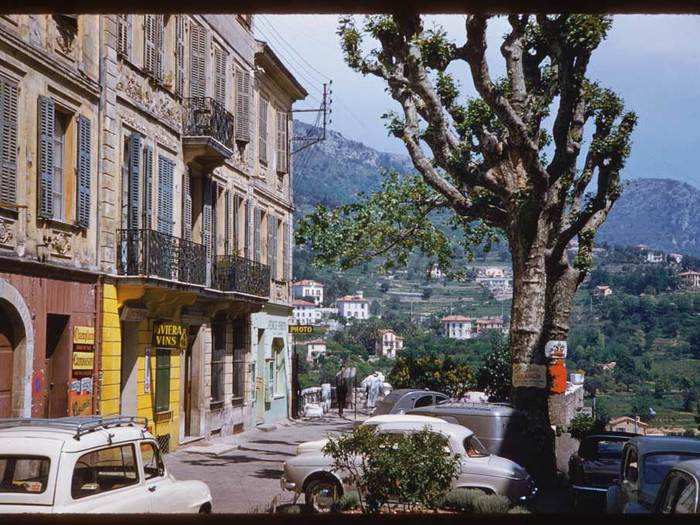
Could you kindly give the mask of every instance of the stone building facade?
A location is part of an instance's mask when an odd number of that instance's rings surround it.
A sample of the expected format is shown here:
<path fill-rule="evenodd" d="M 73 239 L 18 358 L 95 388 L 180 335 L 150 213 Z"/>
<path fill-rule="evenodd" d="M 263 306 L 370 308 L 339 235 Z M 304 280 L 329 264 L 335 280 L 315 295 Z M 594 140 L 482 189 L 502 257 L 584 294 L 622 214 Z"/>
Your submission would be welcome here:
<path fill-rule="evenodd" d="M 291 105 L 307 93 L 265 43 L 254 39 L 251 16 L 223 15 L 25 15 L 0 17 L 0 73 L 4 151 L 0 206 L 0 256 L 12 262 L 10 275 L 0 275 L 0 307 L 10 320 L 0 325 L 0 362 L 18 370 L 9 380 L 0 374 L 0 407 L 14 414 L 42 413 L 44 401 L 31 401 L 16 386 L 31 377 L 31 399 L 44 398 L 48 373 L 58 374 L 60 392 L 75 382 L 69 362 L 77 353 L 69 334 L 89 326 L 94 331 L 92 412 L 146 416 L 164 447 L 172 449 L 180 443 L 216 433 L 230 433 L 288 413 L 290 354 L 286 328 L 290 305 L 292 208 Z M 26 347 L 44 348 L 47 327 L 63 333 L 54 352 L 61 364 L 48 364 L 49 357 Z M 55 414 L 63 414 L 65 401 L 59 401 Z"/>

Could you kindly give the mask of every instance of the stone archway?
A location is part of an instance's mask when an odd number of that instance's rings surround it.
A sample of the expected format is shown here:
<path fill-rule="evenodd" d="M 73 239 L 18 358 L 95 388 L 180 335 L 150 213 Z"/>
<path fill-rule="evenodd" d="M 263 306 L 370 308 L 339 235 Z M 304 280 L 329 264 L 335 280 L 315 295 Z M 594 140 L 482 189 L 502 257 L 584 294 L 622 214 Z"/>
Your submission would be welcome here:
<path fill-rule="evenodd" d="M 11 343 L 13 348 L 12 371 L 12 391 L 11 395 L 12 417 L 31 417 L 32 401 L 32 381 L 35 339 L 31 313 L 19 291 L 6 280 L 0 277 L 0 310 L 9 320 L 12 332 Z"/>

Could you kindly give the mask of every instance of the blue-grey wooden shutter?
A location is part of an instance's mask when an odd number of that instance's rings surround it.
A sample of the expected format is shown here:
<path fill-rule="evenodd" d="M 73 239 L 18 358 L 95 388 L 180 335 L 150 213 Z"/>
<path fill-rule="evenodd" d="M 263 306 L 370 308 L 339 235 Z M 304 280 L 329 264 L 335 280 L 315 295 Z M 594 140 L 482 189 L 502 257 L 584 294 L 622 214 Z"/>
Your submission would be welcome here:
<path fill-rule="evenodd" d="M 235 71 L 236 91 L 236 107 L 234 120 L 235 124 L 235 137 L 237 141 L 244 142 L 249 142 L 250 138 L 250 111 L 252 92 L 251 79 L 251 75 L 249 71 L 237 67 Z"/>
<path fill-rule="evenodd" d="M 226 106 L 226 86 L 227 88 L 226 75 L 227 55 L 223 50 L 218 47 L 215 47 L 214 52 L 214 99 L 225 108 Z"/>
<path fill-rule="evenodd" d="M 158 179 L 158 231 L 171 235 L 173 223 L 173 187 L 174 163 L 163 156 L 159 156 L 158 161 L 158 168 L 159 172 Z"/>
<path fill-rule="evenodd" d="M 262 253 L 261 232 L 262 214 L 262 210 L 256 207 L 254 210 L 254 228 L 253 232 L 254 236 L 253 243 L 254 241 L 254 260 L 258 262 L 262 262 Z"/>
<path fill-rule="evenodd" d="M 290 255 L 291 245 L 291 229 L 289 223 L 284 223 L 283 226 L 284 230 L 283 247 L 283 278 L 287 280 L 291 280 L 291 259 Z"/>
<path fill-rule="evenodd" d="M 185 15 L 176 15 L 175 46 L 175 70 L 176 68 L 175 91 L 178 96 L 184 96 L 184 87 L 185 67 L 184 63 L 185 49 Z"/>
<path fill-rule="evenodd" d="M 183 230 L 182 234 L 184 239 L 188 240 L 192 240 L 192 200 L 190 178 L 189 172 L 186 167 L 183 177 Z"/>
<path fill-rule="evenodd" d="M 207 260 L 210 261 L 212 257 L 212 195 L 212 183 L 207 179 L 203 179 L 203 196 L 202 229 L 202 242 L 205 246 Z"/>
<path fill-rule="evenodd" d="M 231 221 L 232 203 L 231 205 L 232 195 L 232 190 L 225 190 L 225 198 L 224 229 L 224 255 L 231 255 L 231 243 L 230 239 L 231 235 L 231 229 L 230 227 Z"/>
<path fill-rule="evenodd" d="M 83 228 L 89 228 L 90 222 L 91 194 L 91 123 L 89 119 L 81 115 L 78 119 L 77 164 L 77 225 Z"/>
<path fill-rule="evenodd" d="M 156 79 L 162 80 L 163 76 L 163 44 L 164 20 L 163 15 L 145 15 L 144 20 L 144 69 Z"/>
<path fill-rule="evenodd" d="M 18 92 L 17 84 L 8 80 L 0 78 L 0 195 L 0 207 L 4 204 L 12 205 L 16 204 L 17 190 L 17 138 Z"/>
<path fill-rule="evenodd" d="M 246 199 L 244 214 L 245 214 L 244 221 L 244 256 L 247 258 L 251 257 L 250 250 L 251 245 L 250 232 L 250 207 L 251 209 L 250 198 Z"/>
<path fill-rule="evenodd" d="M 136 132 L 132 132 L 129 139 L 129 157 L 128 161 L 129 163 L 128 220 L 127 228 L 131 229 L 139 229 L 139 213 L 140 175 L 141 153 L 141 136 Z"/>
<path fill-rule="evenodd" d="M 277 220 L 275 216 L 268 214 L 268 219 L 267 223 L 268 227 L 267 244 L 267 263 L 271 271 L 271 275 L 273 279 L 277 278 L 276 266 L 277 236 Z"/>
<path fill-rule="evenodd" d="M 232 253 L 237 256 L 239 252 L 240 224 L 239 226 L 240 216 L 240 212 L 241 198 L 236 194 L 233 199 L 232 220 L 233 226 L 233 230 Z"/>
<path fill-rule="evenodd" d="M 192 23 L 190 29 L 190 66 L 189 93 L 190 97 L 202 97 L 206 96 L 206 67 L 207 37 L 206 30 L 197 24 Z"/>
<path fill-rule="evenodd" d="M 53 217 L 53 172 L 54 154 L 53 147 L 55 120 L 55 106 L 52 98 L 44 96 L 39 96 L 38 100 L 39 126 L 39 147 L 38 151 L 39 191 L 38 213 L 39 217 L 45 218 L 49 219 Z"/>
<path fill-rule="evenodd" d="M 144 165 L 143 169 L 144 179 L 143 215 L 142 227 L 145 229 L 152 229 L 152 206 L 153 184 L 153 150 L 151 146 L 145 145 L 143 149 L 143 161 Z"/>

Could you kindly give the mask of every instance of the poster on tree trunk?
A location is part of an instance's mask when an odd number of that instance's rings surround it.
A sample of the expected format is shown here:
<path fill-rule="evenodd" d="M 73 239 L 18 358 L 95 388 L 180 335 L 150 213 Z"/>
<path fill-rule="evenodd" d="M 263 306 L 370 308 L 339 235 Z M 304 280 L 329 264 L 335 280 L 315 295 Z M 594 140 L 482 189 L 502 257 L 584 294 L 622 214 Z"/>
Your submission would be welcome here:
<path fill-rule="evenodd" d="M 538 388 L 546 388 L 547 384 L 547 370 L 546 366 L 542 365 L 522 363 L 515 363 L 513 366 L 513 387 Z"/>
<path fill-rule="evenodd" d="M 551 340 L 546 343 L 544 351 L 547 358 L 554 359 L 565 359 L 567 356 L 567 341 L 563 340 Z"/>

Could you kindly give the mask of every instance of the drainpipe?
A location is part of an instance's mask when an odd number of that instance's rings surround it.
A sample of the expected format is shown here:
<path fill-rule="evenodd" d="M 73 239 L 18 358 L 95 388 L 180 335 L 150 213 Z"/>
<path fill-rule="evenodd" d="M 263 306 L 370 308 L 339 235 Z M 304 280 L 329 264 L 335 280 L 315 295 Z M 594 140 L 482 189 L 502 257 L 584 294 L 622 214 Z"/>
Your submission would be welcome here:
<path fill-rule="evenodd" d="M 104 275 L 99 274 L 96 281 L 95 298 L 95 337 L 94 344 L 95 362 L 93 372 L 93 414 L 100 414 L 101 384 L 99 380 L 102 369 L 102 303 L 104 280 Z"/>
<path fill-rule="evenodd" d="M 98 15 L 98 41 L 99 49 L 98 53 L 99 59 L 99 87 L 98 124 L 98 153 L 97 172 L 95 181 L 97 190 L 96 213 L 96 262 L 97 270 L 101 271 L 101 260 L 100 239 L 101 223 L 100 219 L 101 213 L 100 201 L 101 185 L 101 174 L 104 166 L 103 159 L 103 119 L 104 121 L 106 99 L 105 92 L 105 86 L 104 41 L 104 19 L 106 15 Z"/>

